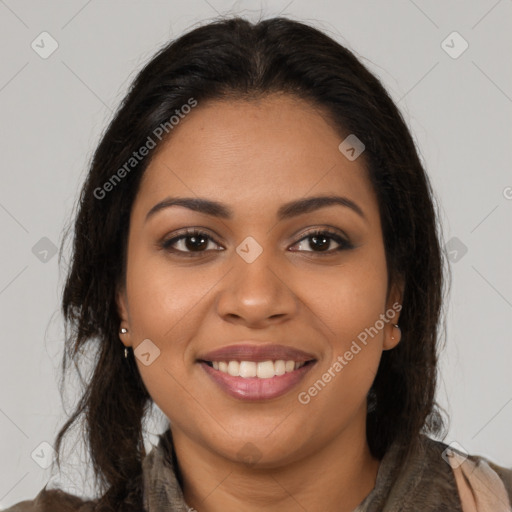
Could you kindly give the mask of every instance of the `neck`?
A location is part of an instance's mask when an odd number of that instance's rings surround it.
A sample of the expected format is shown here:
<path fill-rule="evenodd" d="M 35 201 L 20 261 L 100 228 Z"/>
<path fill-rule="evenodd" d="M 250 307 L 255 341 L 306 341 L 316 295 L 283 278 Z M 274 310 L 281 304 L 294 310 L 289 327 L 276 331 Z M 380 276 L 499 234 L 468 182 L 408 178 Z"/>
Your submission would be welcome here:
<path fill-rule="evenodd" d="M 352 512 L 374 488 L 380 461 L 372 457 L 366 439 L 365 431 L 366 411 L 362 423 L 358 422 L 338 434 L 320 449 L 296 459 L 292 462 L 283 465 L 261 468 L 256 464 L 252 466 L 228 459 L 197 444 L 178 429 L 173 429 L 173 439 L 183 481 L 183 491 L 186 503 L 198 512 L 233 512 L 243 510 L 247 512 L 293 512 L 301 510 L 318 510 L 342 512 Z"/>

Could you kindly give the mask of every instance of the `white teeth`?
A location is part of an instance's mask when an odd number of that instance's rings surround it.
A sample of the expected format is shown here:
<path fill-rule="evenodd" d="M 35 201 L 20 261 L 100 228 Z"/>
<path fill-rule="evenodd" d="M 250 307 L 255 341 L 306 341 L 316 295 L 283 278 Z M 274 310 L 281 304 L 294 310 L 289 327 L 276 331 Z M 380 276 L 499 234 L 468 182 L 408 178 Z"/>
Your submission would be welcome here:
<path fill-rule="evenodd" d="M 255 362 L 245 361 L 241 361 L 239 367 L 239 376 L 246 378 L 255 377 L 256 377 L 257 373 L 257 365 Z"/>
<path fill-rule="evenodd" d="M 286 364 L 284 360 L 276 360 L 274 364 L 275 375 L 280 376 L 280 375 L 284 375 L 286 372 Z"/>
<path fill-rule="evenodd" d="M 227 371 L 228 374 L 235 377 L 239 376 L 239 371 L 240 363 L 237 361 L 229 361 Z"/>
<path fill-rule="evenodd" d="M 283 360 L 257 362 L 249 361 L 216 361 L 212 363 L 214 369 L 235 377 L 239 377 L 247 378 L 256 377 L 266 379 L 282 375 L 289 373 L 303 366 L 306 362 L 296 362 L 292 360 L 285 361 Z"/>
<path fill-rule="evenodd" d="M 273 361 L 269 360 L 270 361 L 260 362 L 257 365 L 257 377 L 262 378 L 270 378 L 274 377 L 275 373 L 275 370 Z"/>

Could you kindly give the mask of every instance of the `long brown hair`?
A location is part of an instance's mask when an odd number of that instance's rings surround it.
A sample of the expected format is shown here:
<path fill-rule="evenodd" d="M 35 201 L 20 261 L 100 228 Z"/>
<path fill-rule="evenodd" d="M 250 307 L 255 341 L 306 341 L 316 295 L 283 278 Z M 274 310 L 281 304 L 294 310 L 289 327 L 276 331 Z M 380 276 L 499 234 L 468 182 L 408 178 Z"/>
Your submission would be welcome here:
<path fill-rule="evenodd" d="M 346 48 L 312 26 L 280 17 L 254 23 L 237 17 L 217 20 L 192 30 L 160 50 L 138 74 L 95 151 L 81 194 L 75 219 L 72 256 L 63 294 L 62 309 L 66 323 L 66 346 L 61 368 L 65 376 L 72 362 L 78 366 L 84 352 L 95 353 L 94 368 L 76 408 L 58 433 L 55 446 L 60 456 L 62 438 L 80 418 L 91 459 L 99 493 L 98 510 L 142 511 L 142 460 L 145 455 L 143 423 L 152 402 L 138 372 L 132 353 L 126 361 L 118 334 L 120 321 L 114 297 L 124 278 L 130 212 L 142 176 L 150 160 L 152 152 L 104 194 L 98 192 L 146 141 L 148 136 L 193 97 L 199 103 L 211 99 L 249 98 L 274 92 L 291 94 L 323 108 L 342 135 L 354 133 L 365 145 L 364 159 L 377 197 L 381 217 L 390 285 L 401 277 L 405 284 L 400 321 L 402 340 L 395 349 L 384 352 L 368 398 L 367 437 L 371 453 L 380 459 L 394 440 L 399 439 L 411 450 L 421 432 L 438 435 L 445 424 L 435 401 L 439 329 L 443 299 L 443 256 L 433 192 L 409 131 L 399 111 L 378 79 Z"/>

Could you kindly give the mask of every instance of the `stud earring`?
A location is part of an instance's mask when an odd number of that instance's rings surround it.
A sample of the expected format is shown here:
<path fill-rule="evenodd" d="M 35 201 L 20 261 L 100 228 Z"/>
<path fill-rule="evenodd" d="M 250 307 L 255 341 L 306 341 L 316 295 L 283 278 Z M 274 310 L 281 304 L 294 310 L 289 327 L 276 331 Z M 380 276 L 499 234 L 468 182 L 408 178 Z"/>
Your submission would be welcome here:
<path fill-rule="evenodd" d="M 125 334 L 129 331 L 127 329 L 123 327 L 123 328 L 120 329 L 120 334 Z"/>
<path fill-rule="evenodd" d="M 401 333 L 401 330 L 398 324 L 393 324 L 394 327 L 399 329 Z M 392 339 L 394 340 L 395 338 L 396 337 L 392 335 L 391 338 Z"/>

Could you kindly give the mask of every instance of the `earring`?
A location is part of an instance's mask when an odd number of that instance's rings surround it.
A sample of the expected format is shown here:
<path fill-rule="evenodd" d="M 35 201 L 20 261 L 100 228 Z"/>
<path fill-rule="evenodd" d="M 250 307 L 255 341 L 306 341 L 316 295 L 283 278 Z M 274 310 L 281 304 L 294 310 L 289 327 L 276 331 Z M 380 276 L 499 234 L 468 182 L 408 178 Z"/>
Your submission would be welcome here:
<path fill-rule="evenodd" d="M 401 333 L 401 330 L 398 324 L 393 324 L 394 327 L 399 329 Z M 391 340 L 392 338 L 394 341 L 395 337 L 396 336 L 391 336 Z"/>
<path fill-rule="evenodd" d="M 125 334 L 129 331 L 127 329 L 123 327 L 123 328 L 120 329 L 120 334 Z"/>
<path fill-rule="evenodd" d="M 128 357 L 128 348 L 125 347 L 124 350 L 124 358 L 127 359 Z"/>

